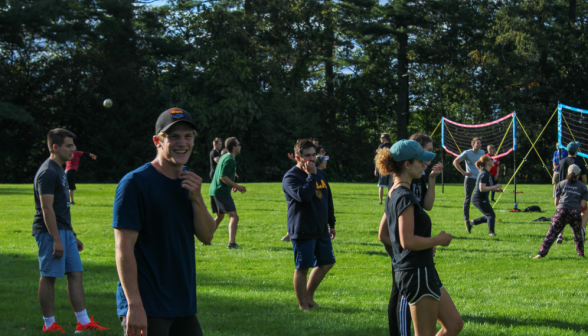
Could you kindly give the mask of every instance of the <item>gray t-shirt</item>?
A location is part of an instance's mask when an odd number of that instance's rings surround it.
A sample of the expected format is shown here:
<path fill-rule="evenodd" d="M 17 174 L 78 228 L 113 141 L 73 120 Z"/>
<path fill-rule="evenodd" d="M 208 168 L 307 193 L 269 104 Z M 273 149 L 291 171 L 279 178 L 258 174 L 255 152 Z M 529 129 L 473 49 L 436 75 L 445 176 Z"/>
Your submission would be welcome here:
<path fill-rule="evenodd" d="M 32 228 L 32 235 L 40 233 L 48 232 L 44 219 L 40 199 L 40 195 L 45 195 L 49 194 L 54 195 L 53 208 L 55 213 L 57 225 L 59 230 L 72 230 L 71 221 L 69 191 L 69 187 L 66 176 L 63 169 L 54 161 L 48 158 L 41 166 L 37 172 L 34 181 L 34 191 L 35 207 L 36 211 Z"/>
<path fill-rule="evenodd" d="M 584 183 L 578 180 L 570 185 L 566 179 L 557 185 L 555 191 L 555 196 L 560 198 L 557 208 L 560 209 L 581 210 L 581 200 L 588 200 L 588 189 Z"/>
<path fill-rule="evenodd" d="M 481 149 L 475 154 L 472 148 L 461 153 L 458 158 L 466 163 L 466 172 L 470 172 L 473 174 L 467 178 L 477 179 L 479 171 L 475 164 L 482 156 L 486 154 L 484 150 Z"/>

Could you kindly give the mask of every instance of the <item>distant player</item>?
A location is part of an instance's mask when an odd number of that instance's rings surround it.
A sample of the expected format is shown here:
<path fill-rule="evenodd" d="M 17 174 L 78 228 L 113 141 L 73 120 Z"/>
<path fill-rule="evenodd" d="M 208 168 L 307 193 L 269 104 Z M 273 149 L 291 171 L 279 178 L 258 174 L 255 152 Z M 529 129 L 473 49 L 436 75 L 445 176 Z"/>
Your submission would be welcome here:
<path fill-rule="evenodd" d="M 316 154 L 316 148 L 313 143 L 308 140 L 302 140 L 296 143 L 295 150 L 297 165 L 290 169 L 283 177 L 282 186 L 288 206 L 287 219 L 288 231 L 292 241 L 295 259 L 294 286 L 300 310 L 308 311 L 313 307 L 319 307 L 314 300 L 315 291 L 335 262 L 335 258 L 331 240 L 335 238 L 335 219 L 331 190 L 324 172 L 315 166 Z M 309 268 L 313 269 L 307 283 L 307 277 Z"/>
<path fill-rule="evenodd" d="M 465 176 L 464 183 L 464 189 L 465 193 L 463 205 L 463 211 L 466 228 L 470 225 L 469 220 L 471 198 L 475 188 L 478 175 L 478 170 L 475 164 L 482 156 L 486 154 L 484 150 L 482 150 L 482 143 L 481 139 L 476 137 L 471 140 L 472 149 L 467 150 L 460 154 L 453 162 L 454 167 L 463 175 Z M 460 165 L 462 161 L 466 161 L 466 171 L 464 171 Z"/>
<path fill-rule="evenodd" d="M 209 155 L 210 163 L 210 174 L 209 174 L 211 181 L 212 181 L 214 174 L 216 168 L 221 156 L 222 144 L 222 139 L 217 137 L 213 141 L 213 148 L 210 153 Z"/>
<path fill-rule="evenodd" d="M 74 198 L 74 192 L 76 189 L 76 178 L 77 172 L 79 168 L 79 161 L 82 156 L 88 156 L 95 160 L 97 159 L 97 156 L 89 152 L 77 151 L 74 145 L 74 151 L 72 159 L 66 162 L 66 166 L 65 173 L 68 181 L 69 187 L 70 204 L 75 205 Z"/>
<path fill-rule="evenodd" d="M 383 196 L 383 192 L 384 188 L 389 188 L 389 182 L 390 176 L 380 174 L 376 168 L 374 172 L 374 175 L 380 179 L 378 179 L 379 197 L 379 204 L 382 204 Z M 381 144 L 379 145 L 378 150 L 382 149 L 383 148 L 387 148 L 389 149 L 392 145 L 390 142 L 390 137 L 388 133 L 382 133 L 380 137 Z"/>
<path fill-rule="evenodd" d="M 502 184 L 493 184 L 491 175 L 489 171 L 495 165 L 491 157 L 487 155 L 483 155 L 476 163 L 476 166 L 479 170 L 472 201 L 475 206 L 484 215 L 466 223 L 466 229 L 468 233 L 471 233 L 471 229 L 474 225 L 478 225 L 483 223 L 487 223 L 490 236 L 495 236 L 495 225 L 496 215 L 490 203 L 488 195 L 490 191 L 502 192 Z"/>
<path fill-rule="evenodd" d="M 173 336 L 202 336 L 202 330 L 197 317 L 195 250 L 195 238 L 208 244 L 212 239 L 215 228 L 214 220 L 207 210 L 201 192 L 202 178 L 185 168 L 194 146 L 195 126 L 190 113 L 178 108 L 172 108 L 161 113 L 156 122 L 153 142 L 157 151 L 156 158 L 124 176 L 118 185 L 113 208 L 113 222 L 117 270 L 119 278 L 116 295 L 117 311 L 125 335 Z"/>
<path fill-rule="evenodd" d="M 496 153 L 496 149 L 494 145 L 488 145 L 487 148 L 488 151 L 488 155 L 492 158 L 494 165 L 490 170 L 489 172 L 491 176 L 491 182 L 493 185 L 498 184 L 498 180 L 500 171 L 500 159 L 495 157 Z M 491 191 L 491 202 L 495 202 L 495 190 Z"/>
<path fill-rule="evenodd" d="M 232 137 L 225 140 L 225 147 L 227 150 L 227 154 L 223 155 L 219 161 L 210 187 L 209 194 L 211 197 L 211 204 L 212 212 L 216 214 L 215 222 L 217 229 L 225 216 L 225 214 L 229 216 L 229 243 L 227 246 L 228 249 L 237 249 L 241 247 L 236 243 L 236 237 L 239 219 L 235 205 L 231 195 L 231 191 L 245 193 L 247 188 L 234 182 L 236 174 L 236 164 L 235 157 L 241 153 L 241 145 L 237 138 Z"/>
<path fill-rule="evenodd" d="M 79 252 L 83 251 L 83 244 L 78 238 L 72 227 L 70 209 L 69 188 L 66 176 L 62 167 L 66 161 L 72 160 L 75 148 L 74 141 L 75 135 L 68 130 L 57 128 L 50 131 L 47 136 L 47 144 L 51 155 L 41 166 L 37 172 L 34 181 L 34 195 L 36 211 L 32 228 L 32 233 L 36 240 L 38 247 L 39 268 L 41 276 L 38 289 L 38 295 L 44 321 L 43 332 L 64 332 L 63 328 L 55 322 L 54 311 L 54 288 L 56 278 L 62 278 L 67 273 L 67 287 L 68 297 L 73 308 L 77 319 L 76 333 L 88 330 L 107 330 L 88 317 L 86 309 L 82 279 L 83 269 Z"/>
<path fill-rule="evenodd" d="M 577 156 L 577 153 L 582 143 L 576 141 L 568 143 L 567 147 L 568 157 L 560 161 L 560 171 L 565 172 L 569 170 L 569 166 L 576 164 L 580 169 L 578 176 L 578 180 L 585 184 L 587 183 L 587 174 L 586 165 L 583 159 Z M 582 214 L 582 229 L 585 236 L 585 231 L 588 220 L 588 212 L 586 207 L 581 208 Z M 559 244 L 563 242 L 563 236 L 560 232 L 557 242 Z M 560 180 L 565 181 L 565 179 L 562 179 L 560 175 Z"/>
<path fill-rule="evenodd" d="M 553 189 L 555 193 L 555 189 L 556 185 L 560 182 L 560 176 L 559 171 L 560 161 L 568 157 L 568 152 L 564 149 L 559 148 L 559 143 L 556 143 L 556 150 L 553 155 L 552 161 L 554 174 L 553 176 L 552 183 L 554 185 Z"/>

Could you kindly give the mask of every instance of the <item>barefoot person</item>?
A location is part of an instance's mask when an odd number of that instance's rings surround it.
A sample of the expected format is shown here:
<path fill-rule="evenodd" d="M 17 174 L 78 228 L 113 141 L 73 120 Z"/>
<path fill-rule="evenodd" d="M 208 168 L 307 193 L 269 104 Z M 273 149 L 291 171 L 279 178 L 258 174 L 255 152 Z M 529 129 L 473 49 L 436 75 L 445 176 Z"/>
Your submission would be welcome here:
<path fill-rule="evenodd" d="M 70 209 L 69 188 L 66 176 L 62 167 L 66 161 L 72 160 L 75 148 L 74 141 L 75 135 L 68 130 L 57 128 L 50 131 L 47 136 L 47 144 L 51 155 L 39 168 L 34 179 L 34 195 L 36 211 L 32 228 L 32 233 L 37 242 L 40 273 L 41 277 L 39 282 L 38 295 L 44 322 L 42 332 L 64 332 L 63 328 L 56 323 L 54 315 L 54 289 L 56 278 L 63 278 L 67 273 L 67 290 L 69 299 L 77 319 L 76 333 L 88 330 L 107 330 L 88 317 L 86 309 L 82 279 L 83 269 L 79 252 L 83 251 L 83 244 L 78 238 L 72 227 Z"/>
<path fill-rule="evenodd" d="M 297 142 L 294 151 L 296 155 L 297 164 L 284 175 L 282 186 L 288 206 L 287 219 L 288 230 L 293 246 L 295 261 L 295 269 L 293 281 L 296 296 L 301 310 L 306 311 L 318 306 L 314 300 L 314 293 L 327 273 L 334 265 L 335 259 L 331 240 L 335 238 L 335 218 L 331 190 L 325 175 L 323 171 L 315 167 L 316 153 L 316 146 L 309 140 L 302 140 Z M 307 277 L 309 268 L 313 269 L 307 283 Z"/>
<path fill-rule="evenodd" d="M 442 284 L 435 268 L 433 259 L 434 249 L 437 245 L 448 246 L 451 241 L 451 236 L 443 231 L 436 237 L 431 237 L 432 226 L 430 217 L 423 209 L 410 189 L 412 180 L 420 178 L 426 162 L 430 161 L 435 157 L 435 153 L 425 152 L 418 142 L 410 140 L 401 140 L 392 146 L 389 151 L 379 151 L 376 159 L 378 170 L 385 174 L 394 174 L 394 184 L 389 192 L 385 212 L 393 258 L 394 278 L 398 286 L 400 294 L 405 297 L 409 305 L 416 336 L 430 336 L 436 334 L 436 321 L 440 321 L 441 329 L 437 335 L 457 335 L 463 327 L 463 322 L 450 296 Z"/>
<path fill-rule="evenodd" d="M 76 182 L 77 172 L 79 168 L 79 164 L 81 156 L 89 156 L 91 159 L 96 160 L 97 156 L 89 152 L 78 151 L 74 145 L 74 150 L 72 159 L 66 162 L 65 173 L 68 181 L 69 187 L 70 204 L 75 205 L 74 196 L 74 192 L 76 189 Z"/>
<path fill-rule="evenodd" d="M 493 160 L 488 155 L 484 155 L 476 162 L 476 166 L 479 170 L 479 172 L 473 197 L 472 202 L 476 208 L 484 215 L 471 221 L 466 222 L 466 229 L 468 233 L 471 233 L 471 229 L 474 225 L 478 225 L 483 223 L 487 223 L 490 236 L 495 236 L 495 225 L 496 215 L 490 203 L 489 198 L 489 192 L 502 192 L 502 185 L 500 184 L 493 185 L 493 180 L 490 171 L 494 164 Z"/>
<path fill-rule="evenodd" d="M 581 209 L 587 207 L 588 193 L 588 189 L 585 184 L 578 180 L 582 170 L 577 165 L 573 164 L 568 167 L 568 174 L 566 179 L 561 182 L 556 186 L 555 203 L 557 209 L 547 234 L 537 255 L 534 259 L 542 258 L 547 255 L 558 234 L 562 232 L 565 226 L 569 224 L 572 229 L 577 253 L 579 257 L 584 257 L 584 240 L 582 230 L 582 220 Z M 561 173 L 565 172 L 561 169 Z"/>
<path fill-rule="evenodd" d="M 393 281 L 392 291 L 389 302 L 388 309 L 388 316 L 390 336 L 408 336 L 410 333 L 411 317 L 410 310 L 406 298 L 399 294 L 398 286 L 394 279 L 394 269 L 392 269 Z M 431 211 L 433 207 L 435 196 L 435 182 L 436 178 L 442 171 L 443 165 L 440 162 L 431 169 L 431 173 L 428 180 L 429 184 L 427 189 L 424 169 L 420 178 L 412 180 L 411 189 L 422 207 L 427 211 Z M 380 223 L 379 234 L 379 240 L 383 243 L 388 254 L 393 258 L 390 236 L 387 224 L 385 212 Z M 429 135 L 422 133 L 415 133 L 408 139 L 416 141 L 428 152 L 433 152 L 433 140 Z M 430 165 L 431 161 L 424 161 L 426 166 Z M 387 197 L 386 202 L 390 199 Z"/>
<path fill-rule="evenodd" d="M 117 187 L 113 210 L 113 223 L 115 243 L 116 261 L 119 278 L 116 295 L 117 311 L 125 335 L 165 336 L 169 335 L 202 336 L 202 330 L 196 314 L 196 290 L 195 237 L 206 244 L 212 240 L 215 224 L 205 205 L 201 192 L 202 178 L 185 168 L 194 146 L 195 126 L 189 113 L 179 108 L 172 108 L 161 113 L 156 123 L 153 141 L 157 151 L 156 158 L 124 176 Z"/>
<path fill-rule="evenodd" d="M 225 216 L 225 214 L 229 216 L 229 242 L 227 246 L 228 249 L 239 249 L 240 247 L 236 242 L 236 237 L 239 219 L 235 205 L 230 192 L 237 192 L 246 193 L 246 187 L 240 185 L 235 182 L 236 172 L 236 164 L 235 157 L 241 153 L 241 144 L 237 138 L 232 137 L 225 140 L 225 147 L 227 150 L 227 154 L 221 156 L 216 169 L 210 186 L 209 193 L 211 200 L 211 204 L 212 212 L 216 214 L 215 222 L 217 229 Z"/>

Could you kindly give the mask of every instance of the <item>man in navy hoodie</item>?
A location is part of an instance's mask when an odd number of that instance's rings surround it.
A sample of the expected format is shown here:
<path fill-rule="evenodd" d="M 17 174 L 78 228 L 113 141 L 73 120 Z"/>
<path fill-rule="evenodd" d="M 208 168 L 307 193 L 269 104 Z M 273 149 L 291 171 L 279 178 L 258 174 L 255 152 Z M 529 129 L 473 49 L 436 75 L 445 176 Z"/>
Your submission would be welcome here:
<path fill-rule="evenodd" d="M 297 164 L 286 173 L 283 179 L 283 188 L 288 206 L 287 224 L 293 247 L 295 259 L 295 271 L 293 280 L 296 296 L 301 310 L 309 311 L 311 307 L 319 307 L 314 300 L 314 294 L 323 279 L 335 263 L 335 259 L 331 241 L 335 236 L 335 220 L 331 190 L 324 172 L 315 166 L 316 148 L 311 140 L 302 139 L 298 141 L 294 148 Z M 307 278 L 309 267 L 313 269 L 307 283 Z"/>

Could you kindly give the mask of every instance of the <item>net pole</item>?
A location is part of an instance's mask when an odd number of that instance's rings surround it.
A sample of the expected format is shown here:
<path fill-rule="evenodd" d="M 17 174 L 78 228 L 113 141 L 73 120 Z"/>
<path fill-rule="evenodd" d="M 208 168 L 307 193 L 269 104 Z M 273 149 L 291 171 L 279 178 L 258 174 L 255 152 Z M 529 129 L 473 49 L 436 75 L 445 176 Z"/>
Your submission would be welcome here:
<path fill-rule="evenodd" d="M 445 127 L 444 122 L 444 117 L 442 117 L 441 124 L 441 139 L 442 143 L 441 154 L 441 158 L 443 167 L 444 167 L 444 152 L 445 154 L 444 145 L 444 131 Z M 445 168 L 443 168 L 442 172 L 442 193 L 444 193 L 444 172 Z"/>
<path fill-rule="evenodd" d="M 517 172 L 516 157 L 516 150 L 517 146 L 516 137 L 516 122 L 517 118 L 516 116 L 516 112 L 514 112 L 513 115 L 513 150 L 513 165 L 514 179 L 513 177 L 514 185 L 514 207 L 512 211 L 514 212 L 518 212 L 517 195 L 517 181 L 516 176 Z"/>

